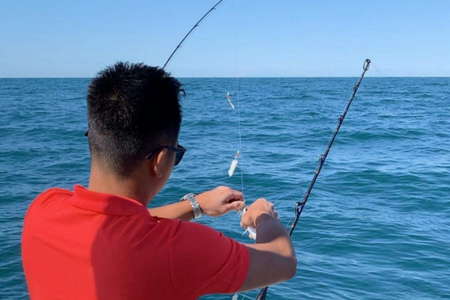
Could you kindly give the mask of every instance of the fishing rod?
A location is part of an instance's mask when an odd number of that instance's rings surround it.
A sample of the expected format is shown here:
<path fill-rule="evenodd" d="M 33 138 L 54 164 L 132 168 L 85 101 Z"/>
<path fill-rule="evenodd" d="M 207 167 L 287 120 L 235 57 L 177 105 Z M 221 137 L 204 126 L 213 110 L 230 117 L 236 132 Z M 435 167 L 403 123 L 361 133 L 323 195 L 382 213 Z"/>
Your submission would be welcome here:
<path fill-rule="evenodd" d="M 363 66 L 363 71 L 360 77 L 353 87 L 353 92 L 350 98 L 347 103 L 343 112 L 339 117 L 337 126 L 326 148 L 324 153 L 320 157 L 319 164 L 315 171 L 312 179 L 304 195 L 303 200 L 296 203 L 295 212 L 295 217 L 289 231 L 289 236 L 292 236 L 300 218 L 302 212 L 308 200 L 312 190 L 320 173 L 337 136 L 350 107 L 352 103 L 355 98 L 361 83 L 363 80 L 365 75 L 368 70 L 371 63 L 371 59 L 365 59 Z M 265 300 L 268 291 L 268 287 L 262 288 L 255 300 Z"/>
<path fill-rule="evenodd" d="M 182 45 L 184 42 L 190 35 L 200 24 L 212 11 L 216 9 L 216 8 L 219 4 L 225 0 L 219 0 L 194 24 L 181 40 L 174 49 L 169 56 L 162 67 L 162 69 L 165 69 L 168 64 L 171 60 L 175 54 Z"/>

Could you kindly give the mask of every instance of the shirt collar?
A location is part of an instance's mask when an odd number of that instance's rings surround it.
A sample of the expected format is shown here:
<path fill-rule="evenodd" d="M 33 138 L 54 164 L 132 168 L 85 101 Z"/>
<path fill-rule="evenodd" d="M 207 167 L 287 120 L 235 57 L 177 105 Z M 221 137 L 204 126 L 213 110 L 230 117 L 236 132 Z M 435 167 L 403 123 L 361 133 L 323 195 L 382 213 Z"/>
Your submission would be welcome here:
<path fill-rule="evenodd" d="M 82 209 L 94 211 L 100 213 L 114 215 L 131 215 L 148 211 L 144 205 L 137 200 L 129 198 L 111 194 L 102 193 L 91 191 L 80 185 L 74 185 L 74 193 L 71 199 L 71 204 L 74 206 Z"/>

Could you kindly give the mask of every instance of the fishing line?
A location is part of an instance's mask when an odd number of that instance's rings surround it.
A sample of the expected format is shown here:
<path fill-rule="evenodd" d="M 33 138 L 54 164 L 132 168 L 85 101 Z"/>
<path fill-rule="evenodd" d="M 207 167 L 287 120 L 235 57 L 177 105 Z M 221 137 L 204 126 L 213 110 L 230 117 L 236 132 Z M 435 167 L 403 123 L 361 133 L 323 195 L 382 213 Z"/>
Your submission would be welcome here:
<path fill-rule="evenodd" d="M 238 141 L 237 150 L 228 170 L 229 177 L 233 176 L 237 167 L 238 167 L 242 153 L 242 146 L 241 111 L 241 77 L 236 78 L 237 83 L 236 90 L 236 105 L 233 104 L 232 100 L 232 96 L 228 91 L 226 96 L 227 100 L 233 111 L 237 112 L 237 127 Z M 244 193 L 244 176 L 242 168 L 240 167 L 240 174 L 241 192 Z M 234 52 L 235 60 L 235 74 L 237 74 L 237 69 L 239 65 L 238 63 L 236 47 Z"/>
<path fill-rule="evenodd" d="M 242 146 L 241 120 L 240 105 L 239 90 L 240 88 L 238 87 L 237 105 L 235 106 L 232 101 L 232 96 L 229 91 L 226 94 L 226 98 L 233 111 L 237 111 L 238 124 L 237 128 L 238 138 L 238 146 L 233 159 L 230 164 L 228 171 L 228 176 L 230 177 L 234 176 L 234 174 L 239 164 L 241 154 Z M 240 172 L 241 176 L 241 188 L 243 188 L 243 174 L 244 173 Z M 240 83 L 238 80 L 238 85 L 239 87 Z"/>
<path fill-rule="evenodd" d="M 225 0 L 219 0 L 207 11 L 201 16 L 198 20 L 188 31 L 176 46 L 171 53 L 163 65 L 161 69 L 165 69 L 172 59 L 176 53 L 181 47 L 184 42 L 201 23 L 205 19 Z M 240 104 L 240 78 L 238 78 L 238 90 L 237 103 L 238 123 L 238 127 L 239 145 L 237 150 L 228 170 L 229 177 L 232 177 L 238 165 L 241 154 L 242 144 L 241 119 Z M 232 109 L 235 110 L 236 108 L 232 101 L 232 95 L 227 91 L 226 98 Z M 244 175 L 241 169 L 240 173 L 241 183 L 241 187 L 242 193 L 244 190 Z"/>
<path fill-rule="evenodd" d="M 219 6 L 224 0 L 219 0 L 207 11 L 203 14 L 200 18 L 188 31 L 176 46 L 171 53 L 163 65 L 161 69 L 165 69 L 176 53 L 180 48 L 184 42 L 201 23 L 205 19 L 207 18 L 209 14 Z M 238 165 L 241 153 L 242 143 L 241 125 L 240 102 L 239 93 L 238 94 L 237 104 L 238 118 L 238 125 L 239 145 L 239 149 L 237 150 L 228 170 L 229 177 L 232 177 Z M 227 91 L 226 98 L 232 109 L 235 110 L 235 106 L 232 101 L 232 95 Z M 241 186 L 242 192 L 244 188 L 243 174 L 241 170 L 240 174 L 241 178 Z M 238 93 L 240 90 L 240 81 L 238 78 Z"/>
<path fill-rule="evenodd" d="M 289 232 L 289 236 L 292 236 L 300 218 L 302 212 L 307 202 L 318 177 L 327 158 L 333 144 L 346 116 L 351 105 L 356 96 L 360 85 L 365 75 L 368 70 L 371 63 L 371 59 L 365 59 L 363 66 L 363 71 L 360 77 L 353 87 L 353 91 L 351 96 L 346 105 L 343 113 L 339 116 L 337 126 L 324 152 L 320 157 L 318 166 L 315 171 L 312 179 L 304 195 L 303 200 L 296 203 L 295 212 L 295 217 L 290 228 Z M 256 298 L 258 300 L 262 300 L 266 299 L 268 287 L 261 289 L 261 290 Z"/>
<path fill-rule="evenodd" d="M 291 237 L 297 225 L 304 208 L 307 202 L 318 177 L 327 158 L 330 150 L 341 127 L 351 105 L 357 94 L 359 87 L 367 72 L 371 63 L 370 59 L 365 59 L 363 66 L 363 71 L 360 77 L 353 87 L 353 92 L 343 112 L 339 117 L 337 126 L 324 152 L 320 157 L 318 166 L 315 171 L 312 179 L 304 195 L 303 200 L 296 203 L 294 220 L 291 225 L 289 232 L 289 236 Z M 194 24 L 177 45 L 171 53 L 161 68 L 164 70 L 184 42 L 206 17 L 220 4 L 225 0 L 219 0 Z M 261 289 L 261 290 L 256 298 L 258 300 L 265 300 L 268 291 L 268 287 Z M 238 114 L 239 149 L 242 147 L 242 142 L 240 118 L 240 108 Z M 227 94 L 227 99 L 231 107 L 234 109 L 234 106 L 231 101 L 231 95 Z M 238 150 L 234 159 L 238 160 L 241 151 Z M 243 190 L 243 174 L 241 171 L 241 184 Z M 240 100 L 238 94 L 238 108 L 240 105 Z M 235 299 L 240 295 L 237 294 L 232 297 Z M 238 88 L 240 92 L 240 83 L 239 81 Z M 236 164 L 235 169 L 237 166 L 237 162 Z"/>
<path fill-rule="evenodd" d="M 165 69 L 172 59 L 176 53 L 181 47 L 184 42 L 201 23 L 205 19 L 225 0 L 219 0 L 207 11 L 201 16 L 198 20 L 188 31 L 176 46 L 171 53 L 163 65 L 161 69 Z M 239 148 L 236 152 L 235 156 L 230 165 L 228 172 L 229 177 L 232 177 L 238 165 L 241 154 L 242 144 L 241 124 L 240 101 L 240 96 L 239 98 L 240 90 L 240 80 L 238 77 L 238 91 L 237 102 L 238 122 Z M 232 95 L 227 91 L 226 98 L 232 109 L 235 110 L 235 106 L 232 101 Z M 241 169 L 240 175 L 241 179 L 241 187 L 242 193 L 244 190 L 244 175 Z"/>
<path fill-rule="evenodd" d="M 239 77 L 238 80 L 238 92 L 237 97 L 238 101 L 237 106 L 238 104 L 238 125 L 239 145 L 239 150 L 242 154 L 242 131 L 241 126 L 242 128 L 241 121 L 241 92 L 240 94 L 241 88 L 241 82 Z M 244 173 L 242 167 L 240 169 L 241 190 L 241 191 L 244 195 Z"/>

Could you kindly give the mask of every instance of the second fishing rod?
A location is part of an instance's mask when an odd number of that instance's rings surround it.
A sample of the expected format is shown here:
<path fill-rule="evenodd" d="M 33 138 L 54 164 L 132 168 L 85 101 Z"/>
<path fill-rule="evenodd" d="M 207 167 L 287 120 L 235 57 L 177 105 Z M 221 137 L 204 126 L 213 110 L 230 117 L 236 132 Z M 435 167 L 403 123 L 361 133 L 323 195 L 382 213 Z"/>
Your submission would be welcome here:
<path fill-rule="evenodd" d="M 352 94 L 345 107 L 343 113 L 339 116 L 337 125 L 327 146 L 324 152 L 319 159 L 319 163 L 315 171 L 312 179 L 306 191 L 302 200 L 297 202 L 295 208 L 295 216 L 289 231 L 289 234 L 291 237 L 297 225 L 304 208 L 310 196 L 316 182 L 324 165 L 330 151 L 341 128 L 349 110 L 349 109 L 355 98 L 359 88 L 371 63 L 371 59 L 365 59 L 363 66 L 363 71 L 360 77 L 355 84 L 353 88 Z M 267 297 L 268 287 L 261 289 L 261 290 L 256 298 L 258 300 L 263 300 Z"/>

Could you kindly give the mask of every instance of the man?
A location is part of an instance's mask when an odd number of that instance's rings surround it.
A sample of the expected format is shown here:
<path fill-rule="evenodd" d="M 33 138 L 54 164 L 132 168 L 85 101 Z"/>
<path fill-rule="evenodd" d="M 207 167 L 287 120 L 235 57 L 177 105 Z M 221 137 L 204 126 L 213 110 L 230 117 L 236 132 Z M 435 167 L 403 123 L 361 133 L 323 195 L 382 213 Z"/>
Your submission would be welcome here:
<path fill-rule="evenodd" d="M 296 270 L 295 254 L 286 231 L 277 219 L 271 203 L 264 199 L 259 199 L 249 206 L 241 221 L 243 227 L 255 226 L 257 234 L 256 244 L 241 244 L 206 226 L 187 221 L 200 215 L 219 216 L 231 210 L 243 209 L 243 194 L 227 187 L 220 187 L 197 195 L 187 194 L 181 202 L 148 210 L 147 206 L 168 180 L 173 167 L 182 159 L 185 149 L 177 143 L 181 120 L 181 112 L 179 103 L 180 83 L 161 69 L 140 64 L 117 63 L 101 72 L 91 83 L 88 94 L 88 137 L 91 156 L 91 169 L 88 188 L 75 185 L 74 191 L 52 188 L 39 195 L 30 206 L 25 219 L 22 241 L 23 264 L 31 300 L 70 299 L 133 299 L 195 299 L 201 295 L 213 293 L 232 293 L 264 286 L 292 278 Z"/>

